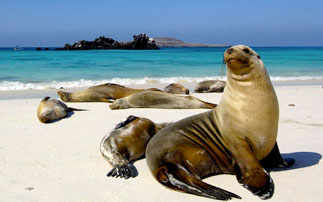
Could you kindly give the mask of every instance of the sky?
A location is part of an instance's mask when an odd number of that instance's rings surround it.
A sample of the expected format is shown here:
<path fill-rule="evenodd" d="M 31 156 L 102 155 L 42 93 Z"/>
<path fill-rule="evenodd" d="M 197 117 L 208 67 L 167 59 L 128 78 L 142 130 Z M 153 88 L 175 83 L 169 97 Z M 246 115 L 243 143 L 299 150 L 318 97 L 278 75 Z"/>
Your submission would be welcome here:
<path fill-rule="evenodd" d="M 187 42 L 225 44 L 229 45 L 242 44 L 253 46 L 323 46 L 323 0 L 317 0 L 203 0 L 199 1 L 193 0 L 110 0 L 0 0 L 0 47 L 25 46 L 51 46 L 60 47 L 67 43 L 72 43 L 78 40 L 93 40 L 97 37 L 102 35 L 122 41 L 132 41 L 132 34 L 145 33 L 152 37 L 173 37 Z"/>

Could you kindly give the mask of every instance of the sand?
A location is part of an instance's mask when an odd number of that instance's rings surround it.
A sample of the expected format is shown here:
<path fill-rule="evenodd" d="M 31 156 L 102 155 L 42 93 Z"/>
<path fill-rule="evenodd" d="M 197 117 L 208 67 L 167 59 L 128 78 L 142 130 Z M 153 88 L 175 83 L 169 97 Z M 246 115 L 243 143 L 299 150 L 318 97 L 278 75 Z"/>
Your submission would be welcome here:
<path fill-rule="evenodd" d="M 99 145 L 101 138 L 110 132 L 117 123 L 124 120 L 129 115 L 143 116 L 157 122 L 175 121 L 191 115 L 206 111 L 206 110 L 129 109 L 111 111 L 106 103 L 70 103 L 69 106 L 89 110 L 84 112 L 76 112 L 69 118 L 50 124 L 41 124 L 36 117 L 36 109 L 40 100 L 38 96 L 15 99 L 2 93 L 2 97 L 9 98 L 0 100 L 1 133 L 0 138 L 0 201 L 7 202 L 66 202 L 129 202 L 166 202 L 188 202 L 211 201 L 213 200 L 168 190 L 152 178 L 144 159 L 135 163 L 139 173 L 138 177 L 126 180 L 105 177 L 107 173 L 111 168 L 100 154 Z M 278 138 L 279 145 L 284 157 L 292 157 L 296 159 L 296 164 L 289 170 L 270 172 L 275 184 L 275 193 L 271 201 L 291 202 L 296 201 L 323 201 L 323 167 L 320 161 L 323 150 L 323 88 L 319 85 L 291 86 L 275 86 L 280 105 L 280 120 Z M 204 181 L 240 195 L 242 200 L 235 199 L 231 201 L 262 201 L 257 197 L 253 195 L 239 184 L 234 176 L 228 175 L 209 177 Z M 213 93 L 209 94 L 192 94 L 205 101 L 218 103 L 222 94 Z M 296 106 L 288 106 L 292 103 Z"/>

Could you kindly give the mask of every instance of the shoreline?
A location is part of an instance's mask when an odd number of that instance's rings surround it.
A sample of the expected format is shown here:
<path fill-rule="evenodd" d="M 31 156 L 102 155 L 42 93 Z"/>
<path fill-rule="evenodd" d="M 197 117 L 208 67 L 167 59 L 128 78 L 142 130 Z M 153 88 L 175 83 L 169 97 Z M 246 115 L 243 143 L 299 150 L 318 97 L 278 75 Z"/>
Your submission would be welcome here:
<path fill-rule="evenodd" d="M 46 96 L 49 96 L 53 98 L 58 98 L 56 92 L 59 90 L 71 91 L 75 91 L 83 89 L 90 87 L 90 86 L 86 87 L 76 87 L 60 89 L 51 88 L 45 89 L 35 89 L 15 90 L 11 90 L 3 91 L 5 90 L 0 90 L 0 100 L 24 99 L 31 99 L 35 98 L 40 99 Z M 307 86 L 323 88 L 323 80 L 290 80 L 286 81 L 272 81 L 274 87 L 294 86 L 296 87 Z M 158 88 L 162 90 L 168 85 L 171 83 L 151 83 L 149 84 L 135 84 L 125 85 L 125 86 L 133 88 Z M 190 90 L 190 94 L 194 93 L 194 89 L 197 84 L 197 82 L 178 82 L 180 83 Z"/>

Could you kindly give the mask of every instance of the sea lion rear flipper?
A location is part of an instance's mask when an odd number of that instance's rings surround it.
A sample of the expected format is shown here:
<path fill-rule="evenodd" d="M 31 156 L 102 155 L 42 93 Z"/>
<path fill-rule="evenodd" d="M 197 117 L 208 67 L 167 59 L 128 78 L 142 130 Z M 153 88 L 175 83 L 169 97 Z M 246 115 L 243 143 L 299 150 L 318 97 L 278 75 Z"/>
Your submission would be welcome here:
<path fill-rule="evenodd" d="M 117 124 L 114 129 L 118 129 L 123 127 L 130 123 L 131 122 L 137 119 L 138 119 L 138 117 L 131 115 L 129 116 L 128 116 L 126 120 Z"/>
<path fill-rule="evenodd" d="M 50 98 L 51 97 L 47 96 L 45 97 L 40 101 L 46 101 L 50 99 Z"/>
<path fill-rule="evenodd" d="M 89 111 L 85 109 L 81 109 L 69 107 L 67 108 L 67 112 L 78 111 Z"/>
<path fill-rule="evenodd" d="M 295 160 L 291 158 L 289 158 L 283 159 L 280 152 L 278 146 L 276 141 L 276 143 L 274 147 L 268 156 L 261 160 L 261 163 L 264 168 L 272 169 L 273 168 L 288 168 L 292 166 L 295 162 Z"/>
<path fill-rule="evenodd" d="M 159 182 L 169 188 L 178 191 L 205 197 L 220 200 L 228 200 L 232 198 L 236 198 L 241 199 L 241 197 L 235 194 L 219 188 L 208 184 L 202 181 L 196 176 L 192 174 L 182 167 L 180 168 L 172 166 L 164 166 L 159 169 L 156 177 Z"/>

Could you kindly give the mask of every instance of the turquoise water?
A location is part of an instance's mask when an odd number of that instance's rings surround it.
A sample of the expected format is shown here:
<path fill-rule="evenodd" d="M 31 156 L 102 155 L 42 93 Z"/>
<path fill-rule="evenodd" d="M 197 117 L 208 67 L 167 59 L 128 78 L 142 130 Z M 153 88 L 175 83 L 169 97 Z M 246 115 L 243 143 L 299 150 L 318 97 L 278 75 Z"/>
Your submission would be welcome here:
<path fill-rule="evenodd" d="M 44 89 L 45 88 L 57 88 L 61 86 L 68 87 L 81 87 L 88 86 L 104 82 L 113 82 L 126 85 L 135 84 L 144 84 L 150 82 L 155 82 L 166 83 L 180 81 L 199 81 L 205 79 L 224 77 L 225 68 L 222 63 L 224 48 L 167 48 L 159 50 L 146 50 L 142 51 L 132 50 L 101 50 L 79 51 L 36 51 L 32 49 L 27 49 L 15 51 L 12 48 L 8 49 L 0 49 L 0 90 Z M 273 48 L 265 47 L 267 48 L 254 48 L 262 58 L 273 80 L 293 80 L 298 79 L 302 80 L 319 79 L 323 79 L 323 48 L 312 48 L 308 47 L 304 48 L 281 48 L 277 47 Z"/>

